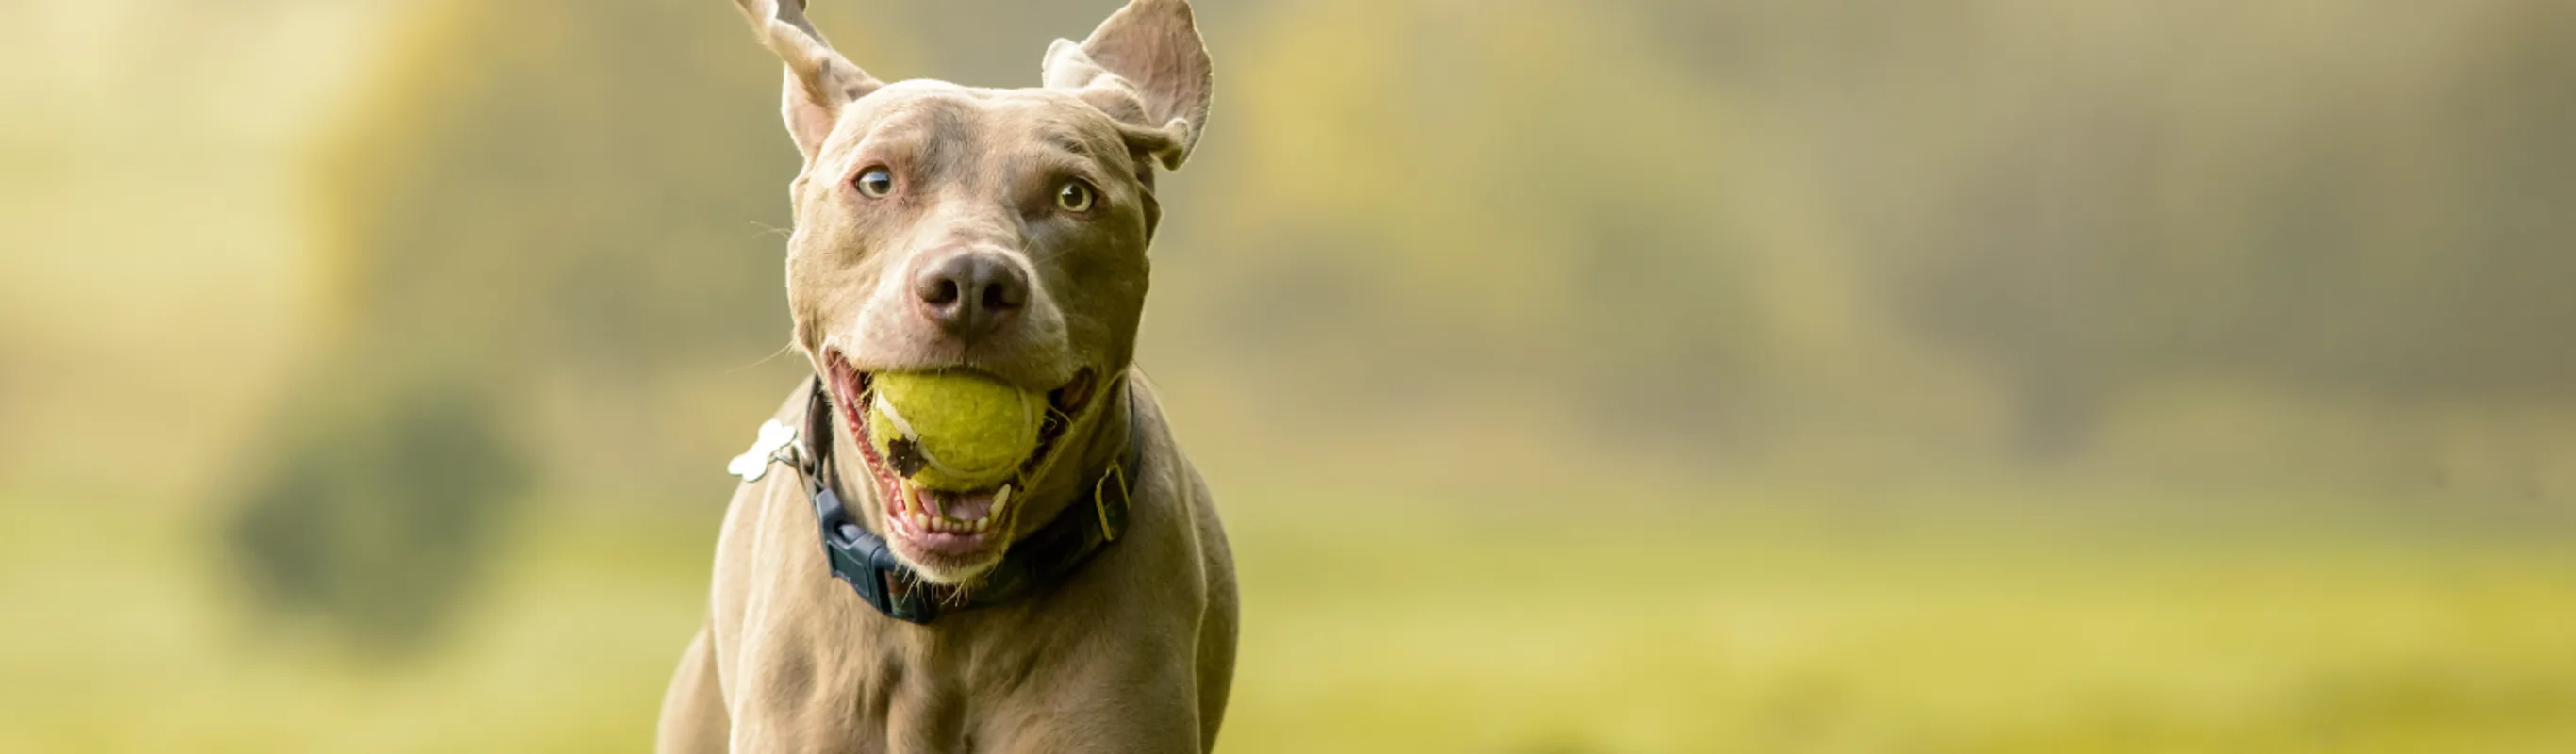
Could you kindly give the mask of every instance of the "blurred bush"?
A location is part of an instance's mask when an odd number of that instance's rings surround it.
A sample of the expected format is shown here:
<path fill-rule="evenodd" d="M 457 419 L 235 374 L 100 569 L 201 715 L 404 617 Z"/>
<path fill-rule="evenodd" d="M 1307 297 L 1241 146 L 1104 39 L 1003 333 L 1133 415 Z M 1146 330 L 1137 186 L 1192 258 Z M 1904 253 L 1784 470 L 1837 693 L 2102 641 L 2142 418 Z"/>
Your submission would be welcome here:
<path fill-rule="evenodd" d="M 272 473 L 240 503 L 229 538 L 260 607 L 280 618 L 321 617 L 358 651 L 377 655 L 413 649 L 437 633 L 482 569 L 504 506 L 519 495 L 527 463 L 501 436 L 489 399 L 457 386 L 399 383 L 382 393 L 361 387 L 341 393 L 358 404 L 314 419 L 325 422 L 301 434 L 279 454 Z"/>

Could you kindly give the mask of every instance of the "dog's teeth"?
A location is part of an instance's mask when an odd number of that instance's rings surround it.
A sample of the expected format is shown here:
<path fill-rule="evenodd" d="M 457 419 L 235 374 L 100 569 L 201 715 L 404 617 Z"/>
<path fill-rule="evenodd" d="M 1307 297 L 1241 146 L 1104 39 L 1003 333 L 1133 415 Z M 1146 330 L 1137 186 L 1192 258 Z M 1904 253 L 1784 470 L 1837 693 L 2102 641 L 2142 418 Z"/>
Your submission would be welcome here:
<path fill-rule="evenodd" d="M 915 527 L 919 529 L 928 530 L 931 526 L 931 519 L 925 514 L 915 509 L 911 514 L 910 518 Z"/>
<path fill-rule="evenodd" d="M 990 521 L 989 517 L 979 517 L 972 522 L 973 530 L 977 532 L 983 532 L 988 528 Z"/>
<path fill-rule="evenodd" d="M 989 512 L 988 517 L 998 518 L 1006 508 L 1011 496 L 1012 488 L 1009 484 L 1005 484 L 999 488 L 995 495 L 994 501 Z"/>

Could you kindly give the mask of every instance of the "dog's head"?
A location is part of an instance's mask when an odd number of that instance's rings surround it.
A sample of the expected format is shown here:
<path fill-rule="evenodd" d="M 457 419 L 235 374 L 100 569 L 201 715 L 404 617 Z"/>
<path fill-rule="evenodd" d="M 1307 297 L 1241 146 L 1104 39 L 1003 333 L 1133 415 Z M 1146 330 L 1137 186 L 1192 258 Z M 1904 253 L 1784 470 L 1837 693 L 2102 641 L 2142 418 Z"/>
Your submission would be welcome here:
<path fill-rule="evenodd" d="M 1045 54 L 1040 88 L 983 89 L 929 80 L 880 83 L 830 47 L 803 15 L 804 0 L 739 0 L 764 44 L 786 62 L 783 119 L 805 163 L 791 187 L 795 224 L 786 264 L 795 344 L 828 380 L 851 442 L 844 478 L 874 480 L 859 507 L 899 557 L 932 582 L 968 583 L 999 561 L 1013 538 L 1047 520 L 1072 499 L 1116 380 L 1129 363 L 1148 282 L 1147 247 L 1159 218 L 1152 171 L 1182 164 L 1206 121 L 1211 91 L 1210 62 L 1184 0 L 1133 0 L 1079 44 L 1059 39 Z M 1051 408 L 1042 444 L 1023 467 L 1026 488 L 943 495 L 910 489 L 867 449 L 864 394 L 878 371 L 972 369 L 1049 396 Z"/>

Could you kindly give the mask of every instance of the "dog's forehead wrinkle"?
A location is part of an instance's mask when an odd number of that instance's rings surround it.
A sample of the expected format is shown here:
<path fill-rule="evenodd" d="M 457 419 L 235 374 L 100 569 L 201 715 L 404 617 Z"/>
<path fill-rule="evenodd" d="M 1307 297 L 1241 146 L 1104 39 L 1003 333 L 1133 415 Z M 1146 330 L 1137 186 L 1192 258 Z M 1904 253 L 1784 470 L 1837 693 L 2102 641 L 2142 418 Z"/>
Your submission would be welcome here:
<path fill-rule="evenodd" d="M 853 105 L 848 114 L 849 119 L 859 124 L 856 128 L 860 138 L 852 141 L 863 141 L 920 129 L 926 125 L 922 121 L 942 109 L 953 107 L 966 100 L 953 91 L 941 90 L 920 90 L 898 91 L 891 87 Z"/>
<path fill-rule="evenodd" d="M 1089 159 L 1092 155 L 1092 149 L 1088 143 L 1070 134 L 1061 132 L 1053 132 L 1044 137 L 1044 142 L 1058 150 Z"/>

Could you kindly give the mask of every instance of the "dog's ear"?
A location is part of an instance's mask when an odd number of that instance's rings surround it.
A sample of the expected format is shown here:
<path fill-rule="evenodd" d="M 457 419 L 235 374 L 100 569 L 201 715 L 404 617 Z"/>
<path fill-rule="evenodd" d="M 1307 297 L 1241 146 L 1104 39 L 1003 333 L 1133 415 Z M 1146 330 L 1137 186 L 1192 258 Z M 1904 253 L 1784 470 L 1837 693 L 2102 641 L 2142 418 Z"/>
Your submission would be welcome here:
<path fill-rule="evenodd" d="M 785 62 L 786 71 L 781 104 L 788 132 L 809 164 L 814 159 L 844 105 L 880 88 L 882 84 L 834 50 L 804 15 L 806 0 L 737 0 L 764 45 Z"/>
<path fill-rule="evenodd" d="M 1182 165 L 1205 127 L 1212 95 L 1211 60 L 1195 27 L 1193 11 L 1185 0 L 1131 0 L 1078 45 L 1060 38 L 1049 48 L 1041 70 L 1046 87 L 1076 91 L 1084 100 L 1121 122 L 1131 145 L 1171 170 Z"/>

